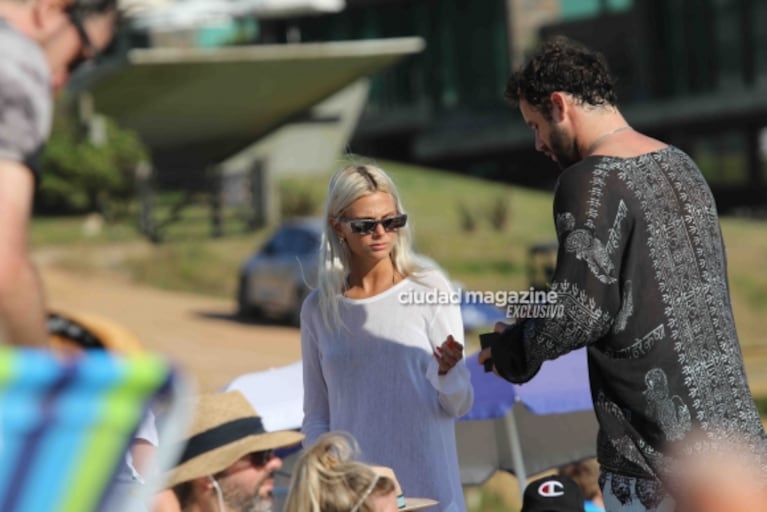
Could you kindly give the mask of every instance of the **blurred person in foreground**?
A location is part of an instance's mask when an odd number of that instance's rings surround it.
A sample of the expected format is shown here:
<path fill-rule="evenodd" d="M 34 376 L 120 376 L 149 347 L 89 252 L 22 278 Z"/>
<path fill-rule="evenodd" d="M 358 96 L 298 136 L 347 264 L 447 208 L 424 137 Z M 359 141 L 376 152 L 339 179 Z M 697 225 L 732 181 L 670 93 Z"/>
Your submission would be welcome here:
<path fill-rule="evenodd" d="M 585 512 L 604 512 L 604 504 L 599 484 L 599 464 L 595 459 L 591 458 L 586 460 L 580 461 L 560 467 L 558 471 L 559 475 L 573 480 L 578 485 L 585 500 L 584 503 Z"/>
<path fill-rule="evenodd" d="M 527 484 L 523 494 L 523 504 L 520 512 L 584 512 L 584 500 L 579 487 L 574 481 L 564 476 L 551 475 L 539 478 Z"/>
<path fill-rule="evenodd" d="M 330 432 L 321 436 L 314 445 L 306 449 L 294 467 L 289 493 L 284 512 L 403 512 L 432 508 L 439 503 L 431 499 L 419 498 L 406 498 L 403 494 L 394 472 L 389 467 L 371 466 L 354 460 L 358 448 L 356 442 L 350 435 L 340 432 Z"/>
<path fill-rule="evenodd" d="M 676 512 L 764 512 L 767 508 L 767 483 L 758 455 L 753 453 L 748 445 L 735 440 L 730 443 L 724 443 L 705 453 L 700 453 L 696 448 L 696 444 L 707 444 L 706 435 L 691 435 L 687 442 L 679 447 L 676 460 L 678 468 L 675 472 L 670 484 L 677 502 Z"/>
<path fill-rule="evenodd" d="M 0 344 L 46 346 L 46 315 L 43 292 L 38 273 L 29 256 L 27 238 L 34 191 L 40 179 L 40 158 L 51 127 L 53 90 L 61 88 L 77 65 L 95 57 L 112 39 L 117 16 L 116 0 L 0 0 Z"/>
<path fill-rule="evenodd" d="M 410 222 L 393 181 L 383 170 L 372 165 L 350 165 L 339 170 L 331 177 L 325 208 L 325 226 L 321 246 L 318 287 L 306 298 L 300 315 L 304 390 L 304 416 L 302 431 L 306 434 L 305 447 L 325 432 L 341 430 L 351 433 L 360 445 L 364 461 L 391 467 L 409 492 L 438 499 L 444 512 L 461 512 L 466 509 L 460 479 L 454 422 L 471 408 L 473 396 L 470 374 L 463 358 L 463 326 L 459 303 L 425 300 L 430 295 L 448 296 L 453 289 L 445 276 L 436 269 L 427 267 L 411 248 Z"/>
<path fill-rule="evenodd" d="M 239 391 L 204 394 L 198 397 L 194 421 L 179 462 L 169 473 L 166 487 L 171 488 L 176 496 L 181 509 L 185 512 L 268 512 L 272 510 L 273 501 L 272 494 L 274 483 L 273 474 L 282 467 L 282 460 L 273 453 L 275 449 L 299 444 L 304 437 L 301 433 L 290 431 L 265 432 L 261 419 L 251 405 Z"/>
<path fill-rule="evenodd" d="M 696 427 L 704 431 L 709 441 L 701 450 L 740 436 L 760 455 L 763 469 L 767 468 L 765 433 L 748 386 L 730 302 L 724 245 L 713 196 L 697 165 L 683 151 L 633 130 L 618 109 L 612 80 L 603 57 L 567 39 L 557 38 L 544 44 L 524 67 L 510 76 L 505 97 L 517 104 L 525 121 L 535 134 L 535 146 L 562 167 L 554 194 L 554 217 L 559 244 L 556 268 L 551 287 L 564 314 L 522 319 L 510 326 L 497 325 L 498 338 L 478 356 L 481 362 L 491 360 L 497 373 L 514 384 L 532 379 L 544 361 L 587 345 L 593 406 L 600 426 L 596 449 L 601 469 L 600 483 L 607 511 L 673 510 L 673 500 L 664 486 L 672 471 L 670 451 Z"/>

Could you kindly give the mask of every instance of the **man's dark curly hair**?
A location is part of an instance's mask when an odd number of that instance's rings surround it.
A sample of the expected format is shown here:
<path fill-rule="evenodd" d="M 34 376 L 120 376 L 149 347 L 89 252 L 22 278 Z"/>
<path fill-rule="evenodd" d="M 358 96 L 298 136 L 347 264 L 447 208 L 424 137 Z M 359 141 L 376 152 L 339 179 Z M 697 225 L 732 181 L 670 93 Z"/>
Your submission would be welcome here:
<path fill-rule="evenodd" d="M 598 106 L 607 105 L 614 106 L 617 101 L 613 80 L 610 74 L 606 61 L 602 55 L 560 35 L 544 43 L 523 67 L 513 73 L 508 80 L 504 96 L 515 105 L 523 99 L 542 113 L 546 119 L 551 120 L 551 106 L 550 97 L 553 92 L 568 92 L 583 104 Z"/>

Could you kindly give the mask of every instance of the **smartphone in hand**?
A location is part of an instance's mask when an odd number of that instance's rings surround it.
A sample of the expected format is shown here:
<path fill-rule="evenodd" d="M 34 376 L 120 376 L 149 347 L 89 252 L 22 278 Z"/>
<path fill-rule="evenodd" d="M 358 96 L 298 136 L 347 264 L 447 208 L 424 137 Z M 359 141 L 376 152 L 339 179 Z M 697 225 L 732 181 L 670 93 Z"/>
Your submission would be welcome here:
<path fill-rule="evenodd" d="M 492 345 L 500 336 L 500 334 L 496 332 L 490 332 L 490 333 L 479 334 L 480 345 L 483 350 L 492 346 Z M 492 372 L 494 363 L 493 363 L 492 359 L 489 359 L 484 362 L 484 372 Z"/>

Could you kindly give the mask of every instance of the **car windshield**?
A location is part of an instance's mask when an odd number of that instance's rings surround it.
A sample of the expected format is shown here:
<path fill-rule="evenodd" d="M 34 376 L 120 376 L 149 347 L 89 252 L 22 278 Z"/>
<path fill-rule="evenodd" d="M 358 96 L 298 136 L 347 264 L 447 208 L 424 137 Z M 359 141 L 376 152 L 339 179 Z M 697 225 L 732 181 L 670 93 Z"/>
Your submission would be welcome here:
<path fill-rule="evenodd" d="M 318 235 L 304 229 L 290 227 L 279 230 L 266 245 L 264 251 L 269 254 L 274 255 L 304 255 L 316 252 L 319 246 L 319 237 Z"/>

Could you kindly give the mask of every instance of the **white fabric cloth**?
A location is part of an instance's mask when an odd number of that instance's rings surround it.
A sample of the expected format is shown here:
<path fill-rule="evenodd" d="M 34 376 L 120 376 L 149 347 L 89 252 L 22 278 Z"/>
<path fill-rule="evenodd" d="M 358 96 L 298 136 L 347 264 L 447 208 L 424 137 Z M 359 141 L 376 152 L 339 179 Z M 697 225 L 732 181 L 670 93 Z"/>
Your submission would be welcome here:
<path fill-rule="evenodd" d="M 261 418 L 266 431 L 292 430 L 300 428 L 303 419 L 303 415 L 301 406 L 303 397 L 302 374 L 302 362 L 298 361 L 286 366 L 245 374 L 236 378 L 225 387 L 225 391 L 236 390 L 240 391 L 251 404 Z"/>
<path fill-rule="evenodd" d="M 301 329 L 304 384 L 304 419 L 302 429 L 306 436 L 304 446 L 311 445 L 323 432 L 340 430 L 350 432 L 358 440 L 364 461 L 393 468 L 406 496 L 439 499 L 438 511 L 465 511 L 456 447 L 454 422 L 471 408 L 473 397 L 470 374 L 463 360 L 443 376 L 438 376 L 438 365 L 432 353 L 450 334 L 463 345 L 463 328 L 459 304 L 434 304 L 404 305 L 403 298 L 424 296 L 430 289 L 450 293 L 450 284 L 443 275 L 435 271 L 430 271 L 417 278 L 409 277 L 377 296 L 358 300 L 341 298 L 340 313 L 345 326 L 329 332 L 322 320 L 316 290 L 305 299 L 301 315 Z"/>

